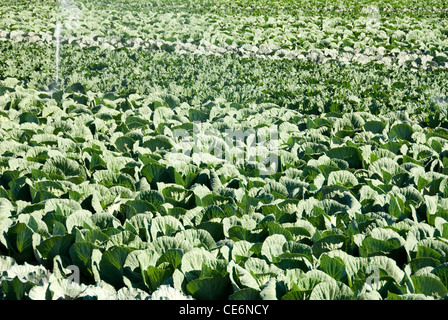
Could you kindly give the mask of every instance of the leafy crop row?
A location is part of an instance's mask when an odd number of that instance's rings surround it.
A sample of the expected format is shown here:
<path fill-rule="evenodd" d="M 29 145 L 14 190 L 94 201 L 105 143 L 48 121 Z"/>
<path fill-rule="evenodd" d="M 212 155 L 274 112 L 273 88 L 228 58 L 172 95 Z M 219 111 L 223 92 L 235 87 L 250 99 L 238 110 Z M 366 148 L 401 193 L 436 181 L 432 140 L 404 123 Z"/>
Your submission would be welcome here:
<path fill-rule="evenodd" d="M 1 1 L 1 10 L 14 9 L 1 21 L 0 67 L 0 299 L 400 299 L 447 299 L 448 293 L 448 146 L 445 3 L 430 1 L 438 11 L 425 10 L 423 19 L 417 19 L 418 3 L 390 1 L 381 5 L 370 1 L 334 3 L 338 7 L 359 9 L 359 13 L 345 21 L 325 8 L 317 18 L 293 6 L 289 15 L 282 8 L 297 3 L 285 0 L 269 2 L 275 19 L 265 18 L 267 2 L 191 1 L 190 5 L 169 1 L 118 1 L 112 9 L 107 1 L 81 1 L 77 5 L 82 9 L 72 23 L 79 23 L 80 29 L 66 27 L 61 50 L 61 83 L 54 84 L 54 25 L 59 16 L 56 2 Z M 297 49 L 334 49 L 338 57 L 326 60 L 279 57 L 279 51 L 290 53 Z M 360 63 L 342 59 L 356 48 L 397 59 L 388 64 L 374 59 Z M 250 45 L 256 48 L 277 48 L 271 52 L 244 56 Z M 276 159 L 275 171 L 266 173 L 263 158 Z M 256 140 L 257 135 L 270 129 L 276 133 L 267 140 Z M 315 10 L 328 3 L 318 0 L 305 4 Z M 406 8 L 411 9 L 394 18 L 386 12 Z M 194 52 L 182 52 L 177 47 L 191 43 Z M 251 160 L 246 155 L 253 149 L 264 151 Z M 226 8 L 234 6 L 242 14 L 232 16 Z M 141 21 L 131 10 L 142 9 Z M 435 63 L 422 64 L 422 55 Z M 229 134 L 243 138 L 229 141 Z M 229 51 L 215 55 L 220 47 Z"/>
<path fill-rule="evenodd" d="M 203 107 L 202 124 L 217 128 L 225 124 L 232 126 L 230 111 L 238 121 L 233 126 L 244 130 L 266 124 L 266 119 L 278 123 L 281 147 L 279 151 L 280 167 L 278 172 L 264 179 L 260 178 L 256 167 L 239 166 L 210 160 L 199 166 L 186 166 L 172 150 L 170 132 L 179 127 L 186 128 L 197 119 L 197 114 L 185 105 L 172 108 L 154 101 L 84 93 L 81 85 L 61 97 L 3 86 L 6 109 L 2 114 L 2 187 L 2 246 L 17 263 L 41 264 L 50 270 L 74 264 L 81 268 L 83 282 L 105 281 L 119 290 L 125 286 L 151 292 L 167 281 L 185 294 L 199 299 L 246 298 L 338 298 L 387 297 L 424 295 L 440 297 L 446 295 L 447 221 L 447 155 L 448 131 L 440 126 L 433 130 L 421 126 L 406 111 L 377 116 L 361 112 L 308 116 L 270 104 L 263 106 L 263 115 L 251 107 L 232 111 L 233 107 L 213 103 Z M 370 264 L 381 268 L 380 281 L 374 293 L 365 291 L 366 269 Z M 29 289 L 46 285 L 31 281 L 24 286 Z"/>

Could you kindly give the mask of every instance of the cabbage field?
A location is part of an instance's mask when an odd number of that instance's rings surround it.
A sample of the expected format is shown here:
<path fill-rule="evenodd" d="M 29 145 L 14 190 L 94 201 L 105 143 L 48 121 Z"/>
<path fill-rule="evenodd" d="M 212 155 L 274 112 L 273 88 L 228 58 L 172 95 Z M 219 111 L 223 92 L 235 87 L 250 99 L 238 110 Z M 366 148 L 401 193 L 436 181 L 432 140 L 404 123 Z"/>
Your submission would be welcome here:
<path fill-rule="evenodd" d="M 448 299 L 448 2 L 440 0 L 335 0 L 52 0 L 0 0 L 0 300 L 114 299 L 127 300 L 189 299 L 194 300 L 435 300 Z"/>

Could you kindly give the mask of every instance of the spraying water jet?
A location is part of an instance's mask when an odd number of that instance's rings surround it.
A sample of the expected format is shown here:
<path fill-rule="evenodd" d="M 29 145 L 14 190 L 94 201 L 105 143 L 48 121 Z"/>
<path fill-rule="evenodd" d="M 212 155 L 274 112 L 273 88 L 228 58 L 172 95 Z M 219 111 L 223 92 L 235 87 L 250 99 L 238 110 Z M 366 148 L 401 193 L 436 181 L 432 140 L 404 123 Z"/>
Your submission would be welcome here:
<path fill-rule="evenodd" d="M 76 6 L 72 4 L 71 0 L 59 0 L 59 10 L 58 19 L 56 23 L 54 36 L 55 38 L 55 45 L 56 49 L 55 54 L 55 80 L 54 84 L 50 86 L 54 89 L 59 87 L 59 84 L 61 76 L 60 68 L 61 46 L 62 42 L 61 39 L 63 31 L 63 28 L 68 29 L 72 29 L 77 27 L 78 23 L 79 14 L 79 10 Z"/>
<path fill-rule="evenodd" d="M 56 25 L 55 33 L 56 45 L 55 62 L 56 66 L 55 77 L 55 83 L 57 87 L 59 80 L 59 70 L 60 50 L 60 39 L 62 27 L 62 24 L 59 20 Z"/>

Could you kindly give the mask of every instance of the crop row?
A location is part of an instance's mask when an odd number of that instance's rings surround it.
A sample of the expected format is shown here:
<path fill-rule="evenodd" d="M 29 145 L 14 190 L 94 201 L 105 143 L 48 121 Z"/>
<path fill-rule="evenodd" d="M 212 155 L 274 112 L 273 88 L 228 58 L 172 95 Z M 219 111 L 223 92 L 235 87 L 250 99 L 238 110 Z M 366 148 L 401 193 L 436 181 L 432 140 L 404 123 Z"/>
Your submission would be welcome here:
<path fill-rule="evenodd" d="M 447 89 L 446 71 L 440 69 L 429 72 L 424 70 L 375 64 L 354 65 L 335 63 L 317 64 L 311 61 L 297 60 L 279 60 L 240 58 L 235 53 L 221 56 L 191 55 L 183 55 L 165 51 L 131 50 L 124 48 L 114 50 L 95 48 L 87 50 L 68 46 L 62 49 L 61 68 L 66 87 L 81 81 L 88 90 L 96 92 L 115 92 L 119 94 L 132 93 L 156 95 L 163 94 L 171 94 L 181 101 L 196 106 L 212 98 L 221 98 L 235 103 L 270 102 L 309 114 L 334 111 L 339 112 L 351 110 L 368 111 L 375 114 L 389 110 L 408 110 L 411 114 L 432 110 L 434 117 L 439 118 L 446 102 Z M 0 43 L 2 53 L 0 61 L 3 71 L 3 77 L 17 77 L 30 88 L 45 89 L 54 78 L 54 54 L 51 48 L 31 44 L 13 43 Z M 35 56 L 33 60 L 28 59 L 30 51 Z"/>
<path fill-rule="evenodd" d="M 448 109 L 446 4 L 438 0 L 429 1 L 424 11 L 418 1 L 336 1 L 331 6 L 324 0 L 312 0 L 305 4 L 290 0 L 262 1 L 113 1 L 82 0 L 77 2 L 1 1 L 0 52 L 0 299 L 448 299 Z M 62 27 L 55 58 L 57 21 Z"/>
<path fill-rule="evenodd" d="M 310 116 L 272 104 L 261 104 L 238 108 L 224 101 L 209 102 L 198 109 L 172 99 L 163 100 L 135 95 L 124 97 L 86 92 L 82 85 L 73 86 L 64 94 L 25 90 L 10 78 L 3 85 L 1 129 L 1 250 L 19 263 L 41 264 L 58 276 L 71 264 L 80 267 L 84 285 L 106 282 L 123 295 L 123 288 L 134 289 L 128 295 L 136 297 L 144 291 L 152 293 L 165 283 L 197 299 L 257 299 L 333 299 L 440 298 L 447 294 L 446 269 L 448 255 L 446 197 L 448 193 L 447 129 L 439 127 L 431 129 L 419 123 L 419 116 L 397 111 L 377 116 L 362 112 Z M 231 146 L 217 133 L 257 130 L 277 124 L 277 149 L 269 149 L 279 157 L 277 172 L 261 178 L 259 163 L 223 161 L 215 154 L 216 146 L 246 152 L 250 149 L 248 136 Z M 34 297 L 66 295 L 71 298 L 91 297 L 82 286 L 66 292 L 62 283 L 18 278 L 12 272 L 2 275 L 3 291 L 7 293 L 15 286 L 23 286 L 21 299 L 31 291 Z M 202 148 L 179 154 L 176 129 L 185 131 L 184 140 L 200 139 Z M 379 275 L 372 292 L 366 285 L 369 265 L 378 268 Z M 193 127 L 201 123 L 203 136 Z M 192 158 L 199 153 L 199 164 Z"/>
<path fill-rule="evenodd" d="M 129 8 L 120 10 L 90 7 L 78 3 L 62 9 L 46 4 L 30 8 L 17 8 L 13 11 L 8 5 L 2 8 L 2 19 L 0 29 L 10 32 L 14 30 L 37 34 L 49 32 L 53 33 L 58 19 L 63 22 L 64 32 L 67 37 L 74 36 L 104 37 L 115 36 L 126 39 L 139 37 L 145 40 L 154 40 L 177 41 L 196 44 L 203 39 L 215 45 L 227 44 L 240 46 L 245 44 L 258 46 L 262 44 L 279 46 L 284 49 L 341 48 L 346 46 L 355 48 L 376 47 L 383 47 L 388 50 L 397 49 L 401 51 L 423 50 L 443 52 L 447 50 L 447 26 L 445 17 L 430 16 L 423 19 L 407 15 L 403 16 L 383 16 L 381 12 L 373 11 L 362 16 L 330 17 L 324 12 L 320 15 L 308 15 L 289 13 L 255 16 L 242 13 L 226 14 L 222 12 L 214 13 L 206 12 L 204 8 L 201 13 L 190 13 L 186 10 L 179 12 L 161 12 L 149 10 L 137 12 Z"/>

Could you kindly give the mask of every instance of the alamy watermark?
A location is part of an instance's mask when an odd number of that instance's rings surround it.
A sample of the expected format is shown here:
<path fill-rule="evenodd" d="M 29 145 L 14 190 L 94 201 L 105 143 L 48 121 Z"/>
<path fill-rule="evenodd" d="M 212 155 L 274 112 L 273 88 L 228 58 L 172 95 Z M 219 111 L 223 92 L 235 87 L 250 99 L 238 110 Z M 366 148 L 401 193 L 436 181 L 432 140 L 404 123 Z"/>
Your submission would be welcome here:
<path fill-rule="evenodd" d="M 80 270 L 78 266 L 74 265 L 70 265 L 65 268 L 72 271 L 72 273 L 66 278 L 67 280 L 67 287 L 69 287 L 73 285 L 73 284 L 80 285 Z"/>
<path fill-rule="evenodd" d="M 173 138 L 175 142 L 171 152 L 183 154 L 192 157 L 193 163 L 199 165 L 209 159 L 219 163 L 229 163 L 237 166 L 242 165 L 255 165 L 259 170 L 259 175 L 269 175 L 277 172 L 279 164 L 279 135 L 277 125 L 266 126 L 255 129 L 226 129 L 221 131 L 211 127 L 207 127 L 207 123 L 193 122 L 193 132 L 183 129 L 177 129 L 173 130 Z"/>
<path fill-rule="evenodd" d="M 378 267 L 373 265 L 369 265 L 366 270 L 366 274 L 371 274 L 366 278 L 366 282 L 365 282 L 369 289 L 373 290 L 374 288 L 378 288 L 379 284 L 380 276 L 380 271 Z"/>

